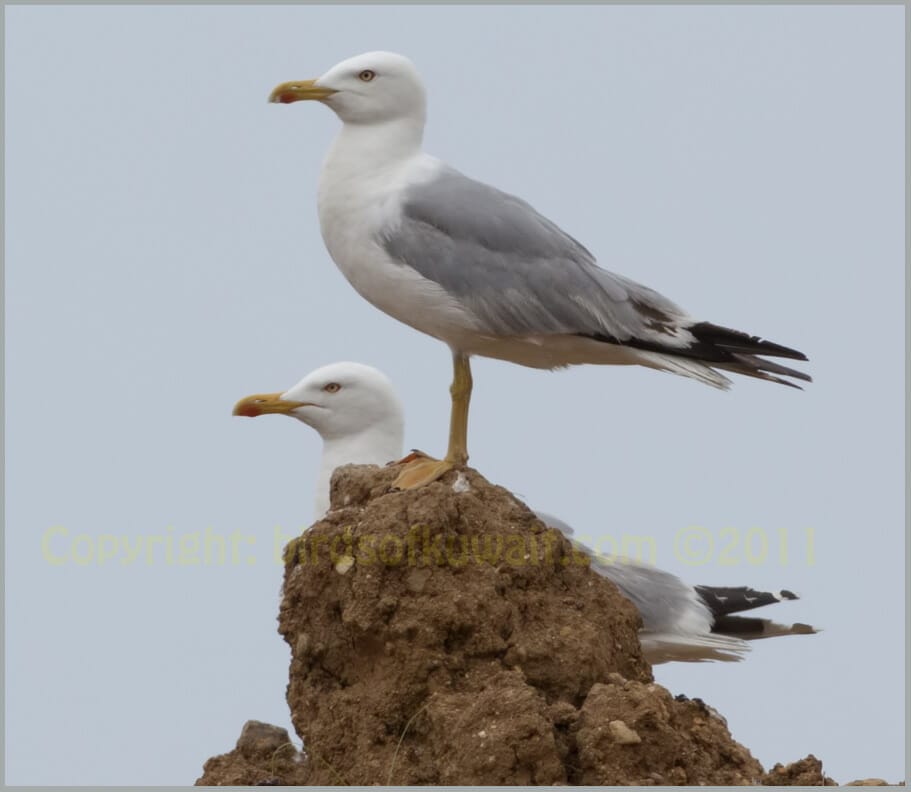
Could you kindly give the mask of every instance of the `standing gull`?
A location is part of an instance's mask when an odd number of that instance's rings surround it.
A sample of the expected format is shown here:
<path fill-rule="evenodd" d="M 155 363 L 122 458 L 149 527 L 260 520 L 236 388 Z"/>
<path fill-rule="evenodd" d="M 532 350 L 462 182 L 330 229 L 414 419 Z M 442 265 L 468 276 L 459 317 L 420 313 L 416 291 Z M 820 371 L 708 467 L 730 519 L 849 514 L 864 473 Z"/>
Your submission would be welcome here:
<path fill-rule="evenodd" d="M 594 572 L 611 580 L 639 611 L 643 624 L 639 637 L 645 658 L 652 664 L 674 661 L 740 660 L 749 648 L 747 640 L 793 634 L 808 634 L 816 631 L 804 624 L 784 625 L 766 619 L 743 617 L 734 614 L 795 597 L 790 591 L 762 592 L 745 587 L 726 588 L 688 585 L 670 573 L 645 564 L 624 560 L 613 561 L 600 557 L 572 537 L 573 530 L 560 519 L 537 511 L 539 519 L 568 537 L 589 559 Z M 341 464 L 384 464 L 401 456 L 404 424 L 402 407 L 388 378 L 379 370 L 357 363 L 335 363 L 314 371 L 286 392 L 248 396 L 237 403 L 233 414 L 249 417 L 271 414 L 286 414 L 314 428 L 323 438 L 323 450 L 315 497 L 315 516 L 318 520 L 328 511 L 331 472 Z"/>
<path fill-rule="evenodd" d="M 324 162 L 318 189 L 318 211 L 323 238 L 332 258 L 355 289 L 370 303 L 402 322 L 445 342 L 452 350 L 454 371 L 448 452 L 443 460 L 419 459 L 403 471 L 398 486 L 417 487 L 468 461 L 467 428 L 471 388 L 470 355 L 481 355 L 548 370 L 575 364 L 637 364 L 689 377 L 724 390 L 731 383 L 718 369 L 798 387 L 784 377 L 810 381 L 807 375 L 760 356 L 807 360 L 802 352 L 694 318 L 661 294 L 602 268 L 586 248 L 522 200 L 466 176 L 421 150 L 426 113 L 425 88 L 412 62 L 390 52 L 372 52 L 346 59 L 315 80 L 282 83 L 273 90 L 270 101 L 284 104 L 312 99 L 328 105 L 344 123 Z"/>

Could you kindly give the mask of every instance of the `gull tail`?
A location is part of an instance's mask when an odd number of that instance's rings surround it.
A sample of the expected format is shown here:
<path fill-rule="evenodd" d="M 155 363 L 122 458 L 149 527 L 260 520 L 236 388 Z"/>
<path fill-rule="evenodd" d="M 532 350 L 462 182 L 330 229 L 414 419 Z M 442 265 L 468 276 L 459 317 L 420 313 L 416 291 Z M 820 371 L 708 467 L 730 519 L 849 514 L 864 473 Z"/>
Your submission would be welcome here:
<path fill-rule="evenodd" d="M 750 650 L 749 643 L 735 636 L 702 634 L 688 634 L 672 632 L 654 633 L 640 631 L 639 636 L 644 658 L 652 665 L 670 662 L 740 662 Z"/>
<path fill-rule="evenodd" d="M 695 379 L 703 383 L 722 390 L 728 390 L 732 384 L 729 379 L 709 366 L 697 360 L 671 353 L 664 353 L 636 348 L 636 356 L 640 365 Z"/>

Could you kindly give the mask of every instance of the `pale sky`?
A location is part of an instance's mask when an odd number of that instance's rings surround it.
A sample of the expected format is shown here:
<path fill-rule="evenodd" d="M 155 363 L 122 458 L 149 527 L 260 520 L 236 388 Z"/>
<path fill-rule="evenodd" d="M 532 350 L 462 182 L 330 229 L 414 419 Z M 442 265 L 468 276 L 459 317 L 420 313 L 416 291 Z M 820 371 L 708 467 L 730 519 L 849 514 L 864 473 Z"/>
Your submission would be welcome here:
<path fill-rule="evenodd" d="M 821 635 L 761 641 L 743 664 L 657 667 L 655 677 L 673 693 L 704 698 L 766 767 L 814 753 L 834 779 L 904 776 L 904 759 L 904 8 L 867 6 L 503 6 L 99 6 L 15 6 L 6 8 L 6 670 L 6 782 L 10 784 L 191 784 L 209 756 L 230 750 L 247 718 L 291 727 L 285 700 L 289 653 L 275 629 L 281 573 L 272 548 L 308 525 L 320 446 L 316 434 L 285 419 L 232 419 L 233 402 L 250 393 L 285 389 L 320 364 L 358 360 L 389 373 L 407 407 L 406 445 L 442 454 L 448 421 L 450 364 L 447 348 L 378 312 L 355 293 L 328 258 L 319 233 L 314 197 L 319 168 L 339 121 L 321 105 L 267 105 L 266 96 L 277 82 L 317 76 L 349 55 L 373 49 L 397 50 L 416 61 L 430 92 L 426 148 L 466 173 L 523 197 L 591 249 L 603 265 L 660 291 L 700 318 L 754 333 L 807 352 L 814 382 L 801 392 L 739 377 L 730 393 L 645 369 L 587 367 L 552 373 L 477 359 L 469 443 L 474 465 L 491 480 L 574 525 L 579 536 L 604 547 L 609 537 L 652 536 L 657 564 L 691 582 L 793 589 L 803 597 L 756 614 L 823 627 Z M 211 563 L 181 564 L 179 551 L 209 531 Z M 702 550 L 688 561 L 680 547 L 693 531 Z"/>

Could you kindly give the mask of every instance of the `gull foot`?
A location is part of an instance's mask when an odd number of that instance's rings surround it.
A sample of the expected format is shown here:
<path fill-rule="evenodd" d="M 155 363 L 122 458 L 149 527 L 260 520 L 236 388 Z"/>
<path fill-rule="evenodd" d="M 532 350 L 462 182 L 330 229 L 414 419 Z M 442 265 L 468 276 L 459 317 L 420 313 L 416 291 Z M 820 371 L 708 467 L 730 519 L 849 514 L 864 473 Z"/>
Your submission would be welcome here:
<path fill-rule="evenodd" d="M 447 472 L 455 467 L 454 463 L 444 460 L 435 459 L 419 451 L 414 451 L 395 464 L 404 466 L 402 470 L 392 485 L 397 490 L 415 489 L 426 485 L 438 479 Z"/>

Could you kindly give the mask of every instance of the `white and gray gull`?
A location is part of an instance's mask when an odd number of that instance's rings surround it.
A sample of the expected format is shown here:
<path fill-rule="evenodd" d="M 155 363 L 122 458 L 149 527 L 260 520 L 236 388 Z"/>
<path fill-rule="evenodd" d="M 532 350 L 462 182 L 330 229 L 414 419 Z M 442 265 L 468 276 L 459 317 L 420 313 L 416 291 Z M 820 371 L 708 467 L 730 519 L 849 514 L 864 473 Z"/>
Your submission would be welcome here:
<path fill-rule="evenodd" d="M 426 111 L 425 89 L 415 66 L 404 56 L 388 52 L 369 52 L 341 62 L 317 79 L 284 83 L 274 89 L 269 100 L 283 104 L 315 99 L 331 108 L 344 124 L 325 158 L 318 186 L 318 211 L 322 235 L 332 259 L 362 297 L 397 320 L 447 343 L 453 354 L 452 410 L 447 454 L 443 460 L 420 459 L 404 470 L 398 486 L 417 487 L 468 461 L 467 428 L 472 381 L 468 358 L 475 354 L 548 370 L 576 364 L 637 364 L 682 375 L 725 390 L 731 383 L 718 369 L 798 387 L 786 378 L 810 381 L 810 376 L 762 357 L 807 360 L 802 352 L 695 318 L 656 291 L 599 267 L 592 253 L 523 200 L 468 177 L 422 150 Z"/>
<path fill-rule="evenodd" d="M 764 592 L 745 587 L 690 586 L 668 572 L 634 561 L 599 557 L 572 537 L 573 530 L 560 519 L 538 512 L 539 519 L 568 536 L 580 550 L 590 557 L 592 570 L 612 581 L 639 610 L 643 625 L 639 635 L 645 658 L 652 664 L 674 661 L 740 660 L 749 648 L 748 640 L 792 634 L 814 634 L 814 628 L 802 624 L 784 625 L 766 619 L 744 617 L 735 614 L 797 596 L 788 591 Z M 357 363 L 334 363 L 312 372 L 286 392 L 251 395 L 238 402 L 233 414 L 252 418 L 271 413 L 291 416 L 315 429 L 323 439 L 322 459 L 315 492 L 315 518 L 321 519 L 329 509 L 329 486 L 333 469 L 347 463 L 384 465 L 402 454 L 404 423 L 402 406 L 389 379 L 379 370 Z"/>

